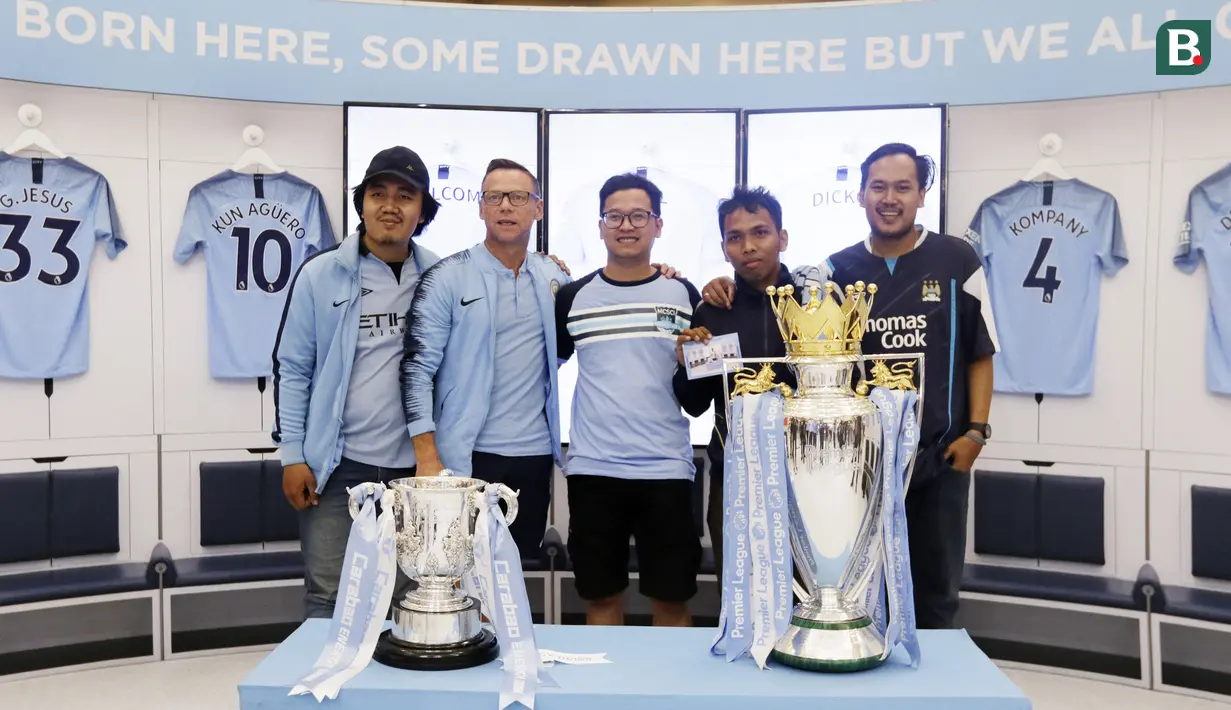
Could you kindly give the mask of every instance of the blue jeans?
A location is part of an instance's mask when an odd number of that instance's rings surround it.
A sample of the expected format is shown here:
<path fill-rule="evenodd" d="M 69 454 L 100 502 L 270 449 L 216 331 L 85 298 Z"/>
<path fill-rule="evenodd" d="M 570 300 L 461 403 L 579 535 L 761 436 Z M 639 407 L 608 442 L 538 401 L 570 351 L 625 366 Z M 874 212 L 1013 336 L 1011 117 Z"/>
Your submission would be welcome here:
<path fill-rule="evenodd" d="M 348 488 L 368 481 L 384 483 L 394 479 L 415 476 L 415 468 L 382 468 L 342 458 L 319 497 L 318 505 L 300 512 L 300 528 L 301 546 L 305 567 L 304 618 L 332 618 L 352 522 L 348 507 Z M 414 588 L 413 583 L 399 569 L 393 599 L 396 600 Z"/>

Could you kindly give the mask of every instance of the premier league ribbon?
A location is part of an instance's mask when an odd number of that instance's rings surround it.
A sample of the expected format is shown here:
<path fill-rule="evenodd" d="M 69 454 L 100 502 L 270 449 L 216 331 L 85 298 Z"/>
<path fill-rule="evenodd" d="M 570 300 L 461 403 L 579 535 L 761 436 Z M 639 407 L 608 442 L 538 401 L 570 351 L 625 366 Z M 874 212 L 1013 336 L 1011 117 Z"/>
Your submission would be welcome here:
<path fill-rule="evenodd" d="M 729 511 L 728 525 L 724 527 L 724 588 L 719 634 L 711 651 L 725 654 L 729 662 L 748 652 L 763 669 L 775 643 L 786 631 L 790 621 L 792 596 L 792 559 L 790 545 L 788 504 L 790 496 L 786 467 L 785 434 L 783 429 L 784 401 L 780 392 L 738 396 L 733 403 L 724 482 L 724 492 Z"/>
<path fill-rule="evenodd" d="M 525 587 L 519 551 L 509 531 L 505 517 L 499 506 L 499 485 L 488 484 L 477 498 L 479 512 L 475 526 L 473 550 L 475 564 L 469 579 L 464 581 L 469 593 L 477 592 L 484 613 L 494 625 L 500 648 L 505 676 L 499 698 L 499 710 L 518 702 L 533 710 L 536 689 L 539 685 L 554 686 L 554 681 L 541 669 L 542 661 L 536 645 L 530 606 Z"/>
<path fill-rule="evenodd" d="M 318 701 L 336 698 L 342 686 L 365 668 L 370 661 L 385 621 L 396 582 L 396 534 L 393 512 L 395 505 L 392 491 L 377 483 L 365 483 L 347 491 L 361 508 L 351 527 L 345 555 L 339 594 L 335 607 L 327 643 L 311 671 L 292 688 L 289 695 L 312 694 Z M 382 510 L 378 518 L 374 509 L 379 498 Z"/>
<path fill-rule="evenodd" d="M 913 582 L 911 576 L 905 509 L 906 480 L 908 468 L 918 443 L 919 428 L 915 408 L 917 393 L 913 391 L 896 391 L 877 386 L 869 396 L 879 409 L 882 425 L 882 504 L 886 509 L 882 511 L 884 587 L 877 580 L 873 588 L 877 596 L 877 612 L 873 618 L 886 633 L 886 656 L 899 642 L 905 646 L 914 666 L 918 665 L 920 658 L 913 607 Z M 888 627 L 883 626 L 887 615 Z"/>

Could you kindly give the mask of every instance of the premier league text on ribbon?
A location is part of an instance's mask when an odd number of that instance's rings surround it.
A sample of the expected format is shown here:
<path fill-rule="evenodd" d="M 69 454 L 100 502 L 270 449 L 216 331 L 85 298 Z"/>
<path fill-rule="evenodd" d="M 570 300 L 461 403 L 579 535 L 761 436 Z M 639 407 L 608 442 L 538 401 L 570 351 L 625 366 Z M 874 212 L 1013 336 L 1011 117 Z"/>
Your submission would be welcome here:
<path fill-rule="evenodd" d="M 1062 17 L 1030 24 L 905 34 L 846 37 L 784 37 L 714 42 L 660 42 L 504 41 L 482 38 L 364 35 L 353 46 L 339 47 L 334 32 L 321 28 L 268 27 L 238 18 L 233 22 L 199 19 L 201 10 L 186 10 L 178 16 L 128 12 L 117 2 L 113 8 L 73 5 L 45 0 L 16 0 L 15 37 L 101 47 L 111 51 L 165 54 L 190 53 L 206 62 L 221 60 L 285 64 L 343 72 L 356 66 L 365 71 L 441 72 L 482 74 L 651 76 L 822 73 L 954 66 L 978 54 L 995 64 L 1132 52 L 1155 52 L 1155 29 L 1164 21 L 1177 18 L 1176 10 L 1160 7 L 1153 11 L 1104 16 L 1091 33 L 1074 36 L 1071 24 Z M 1231 39 L 1231 3 L 1226 3 L 1215 14 L 1214 29 L 1223 39 Z"/>

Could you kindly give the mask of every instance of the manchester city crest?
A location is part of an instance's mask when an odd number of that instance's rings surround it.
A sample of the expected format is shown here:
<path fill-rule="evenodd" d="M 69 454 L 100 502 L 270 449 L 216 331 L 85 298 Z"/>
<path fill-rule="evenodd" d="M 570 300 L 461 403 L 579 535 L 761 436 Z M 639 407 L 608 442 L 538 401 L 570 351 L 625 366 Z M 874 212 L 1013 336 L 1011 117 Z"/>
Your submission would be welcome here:
<path fill-rule="evenodd" d="M 560 282 L 556 279 L 552 279 L 549 286 L 552 297 L 555 298 L 560 288 Z"/>
<path fill-rule="evenodd" d="M 921 300 L 925 303 L 941 303 L 941 289 L 939 280 L 924 280 L 922 283 L 922 291 Z"/>

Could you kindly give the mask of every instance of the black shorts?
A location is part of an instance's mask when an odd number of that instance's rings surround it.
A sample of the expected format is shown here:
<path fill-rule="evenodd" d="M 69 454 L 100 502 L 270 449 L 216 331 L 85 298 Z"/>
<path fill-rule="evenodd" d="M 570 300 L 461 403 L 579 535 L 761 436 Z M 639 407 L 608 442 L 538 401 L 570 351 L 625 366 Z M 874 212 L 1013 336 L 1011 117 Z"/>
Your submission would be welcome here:
<path fill-rule="evenodd" d="M 640 580 L 639 592 L 650 599 L 667 602 L 685 602 L 696 594 L 701 555 L 701 546 L 693 518 L 693 482 L 686 480 L 631 480 L 579 474 L 567 476 L 569 515 L 568 549 L 579 596 L 588 601 L 600 600 L 620 594 L 629 584 L 630 535 L 635 539 Z"/>

